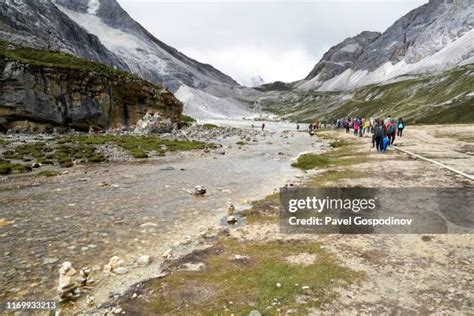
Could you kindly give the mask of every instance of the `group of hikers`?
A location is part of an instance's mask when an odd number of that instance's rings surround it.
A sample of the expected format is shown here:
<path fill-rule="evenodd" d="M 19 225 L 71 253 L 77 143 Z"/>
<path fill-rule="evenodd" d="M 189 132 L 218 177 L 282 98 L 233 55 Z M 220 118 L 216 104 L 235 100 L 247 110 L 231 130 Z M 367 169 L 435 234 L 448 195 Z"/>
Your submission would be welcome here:
<path fill-rule="evenodd" d="M 396 137 L 402 137 L 405 126 L 405 122 L 401 117 L 396 120 L 389 115 L 386 119 L 379 118 L 377 119 L 370 118 L 370 119 L 360 117 L 339 119 L 336 120 L 336 127 L 345 129 L 346 133 L 350 133 L 351 128 L 355 136 L 363 137 L 367 132 L 372 134 L 372 147 L 377 149 L 377 151 L 382 152 L 386 151 L 389 145 L 393 145 Z"/>

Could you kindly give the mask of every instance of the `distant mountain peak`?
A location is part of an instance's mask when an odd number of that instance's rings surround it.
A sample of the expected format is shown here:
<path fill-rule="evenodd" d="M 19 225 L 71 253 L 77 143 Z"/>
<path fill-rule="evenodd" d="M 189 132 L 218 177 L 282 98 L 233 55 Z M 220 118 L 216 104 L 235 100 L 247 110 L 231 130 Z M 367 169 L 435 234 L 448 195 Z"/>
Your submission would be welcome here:
<path fill-rule="evenodd" d="M 348 38 L 331 48 L 316 65 L 306 78 L 298 85 L 303 89 L 336 90 L 346 90 L 391 79 L 404 74 L 440 71 L 467 63 L 472 63 L 474 58 L 474 0 L 431 0 L 430 2 L 411 11 L 399 19 L 382 34 L 374 32 L 363 32 L 354 37 Z"/>

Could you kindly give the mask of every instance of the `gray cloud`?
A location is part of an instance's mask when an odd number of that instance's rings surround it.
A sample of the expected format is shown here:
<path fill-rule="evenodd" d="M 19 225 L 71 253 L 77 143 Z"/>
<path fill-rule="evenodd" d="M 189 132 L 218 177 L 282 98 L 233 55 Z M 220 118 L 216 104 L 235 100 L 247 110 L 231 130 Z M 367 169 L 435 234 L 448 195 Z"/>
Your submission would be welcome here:
<path fill-rule="evenodd" d="M 175 2 L 159 0 L 119 0 L 120 4 L 139 22 L 158 38 L 193 58 L 212 65 L 242 83 L 248 83 L 251 77 L 259 75 L 267 82 L 279 80 L 286 81 L 294 81 L 306 76 L 325 51 L 345 38 L 356 35 L 364 30 L 383 31 L 399 18 L 410 10 L 427 2 L 427 0 L 375 1 L 210 1 L 181 1 Z"/>

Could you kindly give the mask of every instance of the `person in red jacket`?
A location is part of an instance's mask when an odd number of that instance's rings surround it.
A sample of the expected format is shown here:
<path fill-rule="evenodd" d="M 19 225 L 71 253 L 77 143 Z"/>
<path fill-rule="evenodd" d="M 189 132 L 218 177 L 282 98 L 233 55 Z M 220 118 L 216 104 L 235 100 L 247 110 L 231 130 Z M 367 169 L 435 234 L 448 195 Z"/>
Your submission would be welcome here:
<path fill-rule="evenodd" d="M 394 119 L 390 119 L 386 124 L 387 137 L 388 135 L 390 142 L 391 146 L 394 142 L 396 137 L 397 128 L 396 123 Z"/>

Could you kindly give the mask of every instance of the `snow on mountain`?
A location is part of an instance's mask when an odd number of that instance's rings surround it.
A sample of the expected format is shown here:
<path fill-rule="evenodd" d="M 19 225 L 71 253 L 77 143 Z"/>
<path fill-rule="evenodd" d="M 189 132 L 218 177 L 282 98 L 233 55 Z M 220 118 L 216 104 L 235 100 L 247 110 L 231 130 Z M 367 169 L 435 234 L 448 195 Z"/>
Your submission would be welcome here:
<path fill-rule="evenodd" d="M 212 118 L 219 119 L 241 119 L 253 115 L 253 113 L 248 110 L 246 104 L 242 102 L 240 102 L 233 98 L 222 98 L 214 96 L 203 91 L 182 85 L 175 94 L 176 97 L 184 103 L 184 114 L 189 115 L 199 120 Z"/>
<path fill-rule="evenodd" d="M 370 84 L 383 82 L 403 75 L 436 72 L 448 69 L 471 62 L 474 57 L 474 0 L 431 0 L 429 3 L 413 10 L 397 21 L 382 34 L 370 32 L 364 32 L 353 38 L 347 39 L 330 49 L 305 79 L 296 85 L 300 90 L 347 90 Z"/>
<path fill-rule="evenodd" d="M 50 0 L 2 0 L 0 3 L 0 39 L 18 44 L 40 49 L 58 50 L 96 61 L 108 65 L 114 65 L 124 70 L 129 71 L 128 66 L 117 58 L 114 53 L 108 50 L 100 41 L 96 36 L 89 33 L 73 21 L 56 7 Z"/>
<path fill-rule="evenodd" d="M 128 15 L 115 0 L 54 0 L 59 9 L 90 33 L 96 35 L 105 46 L 116 54 L 133 72 L 150 81 L 162 84 L 174 92 L 183 84 L 194 88 L 203 89 L 211 85 L 238 85 L 233 79 L 209 65 L 200 63 L 188 57 L 157 39 Z"/>

